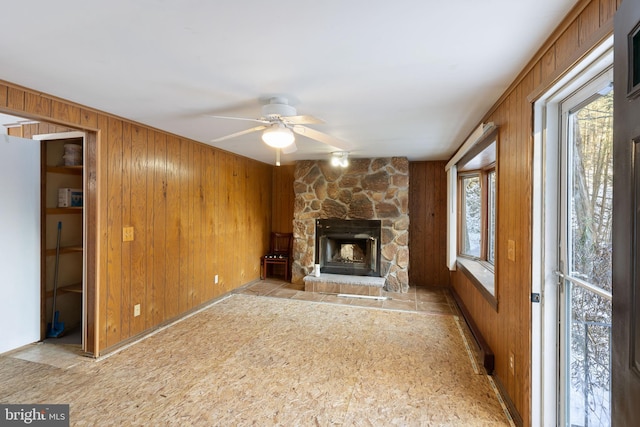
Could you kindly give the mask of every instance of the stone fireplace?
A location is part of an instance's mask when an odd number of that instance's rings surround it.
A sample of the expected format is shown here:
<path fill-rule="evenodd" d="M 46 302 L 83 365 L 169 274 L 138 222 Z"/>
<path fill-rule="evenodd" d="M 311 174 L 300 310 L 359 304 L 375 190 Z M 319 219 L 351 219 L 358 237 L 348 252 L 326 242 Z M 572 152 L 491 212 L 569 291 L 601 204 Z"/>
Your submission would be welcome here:
<path fill-rule="evenodd" d="M 292 279 L 294 283 L 302 283 L 303 279 L 312 272 L 316 262 L 331 255 L 330 259 L 320 272 L 377 276 L 385 278 L 385 287 L 388 291 L 407 292 L 409 287 L 408 271 L 409 265 L 408 231 L 409 227 L 408 197 L 409 177 L 409 164 L 407 158 L 378 158 L 374 159 L 353 159 L 347 168 L 335 168 L 327 161 L 301 161 L 296 164 L 294 186 L 295 200 L 293 230 L 294 234 L 292 269 Z M 379 237 L 365 238 L 359 233 L 342 231 L 332 240 L 316 241 L 318 220 L 348 220 L 352 226 L 358 221 L 374 221 L 379 224 Z M 363 258 L 364 255 L 372 256 L 373 250 L 376 265 L 372 266 L 371 258 Z"/>

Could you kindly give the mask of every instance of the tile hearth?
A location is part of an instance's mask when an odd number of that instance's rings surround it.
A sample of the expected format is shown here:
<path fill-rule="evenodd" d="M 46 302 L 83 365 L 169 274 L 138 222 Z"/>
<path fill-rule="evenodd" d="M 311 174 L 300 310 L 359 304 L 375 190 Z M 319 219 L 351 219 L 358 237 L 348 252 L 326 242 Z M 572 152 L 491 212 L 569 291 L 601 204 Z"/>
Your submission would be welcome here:
<path fill-rule="evenodd" d="M 310 301 L 366 307 L 371 307 L 394 310 L 425 312 L 434 314 L 455 315 L 459 314 L 455 304 L 447 289 L 415 287 L 410 287 L 408 292 L 402 293 L 382 291 L 381 295 L 388 298 L 384 300 L 380 300 L 337 296 L 339 292 L 306 292 L 303 284 L 295 284 L 276 279 L 270 278 L 265 280 L 258 280 L 234 291 L 234 293 L 242 293 L 260 296 L 297 299 Z"/>
<path fill-rule="evenodd" d="M 378 297 L 384 298 L 383 293 L 383 288 L 385 283 L 385 279 L 380 277 L 363 276 L 323 273 L 318 277 L 311 275 L 304 277 L 304 290 L 308 292 L 319 292 L 341 294 Z"/>

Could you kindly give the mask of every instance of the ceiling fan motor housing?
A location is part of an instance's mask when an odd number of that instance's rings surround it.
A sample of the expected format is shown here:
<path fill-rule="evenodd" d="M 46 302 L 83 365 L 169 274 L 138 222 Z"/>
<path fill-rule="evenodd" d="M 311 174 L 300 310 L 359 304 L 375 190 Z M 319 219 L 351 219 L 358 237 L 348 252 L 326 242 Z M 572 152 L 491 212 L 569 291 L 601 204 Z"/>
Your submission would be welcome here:
<path fill-rule="evenodd" d="M 297 113 L 296 109 L 292 106 L 288 105 L 285 100 L 278 98 L 273 98 L 270 102 L 262 107 L 262 116 L 265 118 L 271 118 L 284 117 L 295 116 Z"/>

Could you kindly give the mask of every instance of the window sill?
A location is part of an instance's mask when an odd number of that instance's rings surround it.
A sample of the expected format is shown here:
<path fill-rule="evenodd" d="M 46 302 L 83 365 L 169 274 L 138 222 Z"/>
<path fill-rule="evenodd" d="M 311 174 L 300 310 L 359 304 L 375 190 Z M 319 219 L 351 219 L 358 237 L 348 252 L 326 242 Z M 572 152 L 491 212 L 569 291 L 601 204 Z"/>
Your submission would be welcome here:
<path fill-rule="evenodd" d="M 495 274 L 484 266 L 481 262 L 463 257 L 458 257 L 456 263 L 458 267 L 476 287 L 487 301 L 494 309 L 496 311 L 498 311 L 498 303 L 495 294 Z"/>

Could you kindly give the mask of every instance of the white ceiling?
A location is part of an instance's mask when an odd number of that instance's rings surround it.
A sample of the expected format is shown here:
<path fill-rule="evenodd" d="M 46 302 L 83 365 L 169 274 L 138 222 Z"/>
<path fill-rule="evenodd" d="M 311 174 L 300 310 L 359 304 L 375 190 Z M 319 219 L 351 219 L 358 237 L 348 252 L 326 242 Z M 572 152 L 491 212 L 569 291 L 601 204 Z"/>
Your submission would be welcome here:
<path fill-rule="evenodd" d="M 406 156 L 411 160 L 447 160 L 475 127 L 577 0 L 334 0 L 226 1 L 114 0 L 99 2 L 80 0 L 15 0 L 3 5 L 0 32 L 0 79 L 12 82 L 202 142 L 254 126 L 251 122 L 214 119 L 205 114 L 260 118 L 261 100 L 270 95 L 286 95 L 301 114 L 314 115 L 327 123 L 309 126 L 350 143 L 352 157 Z M 261 142 L 259 132 L 214 144 L 220 148 L 268 163 L 274 163 L 275 151 Z M 322 158 L 336 149 L 297 135 L 298 152 L 283 156 L 283 164 L 293 160 Z"/>

